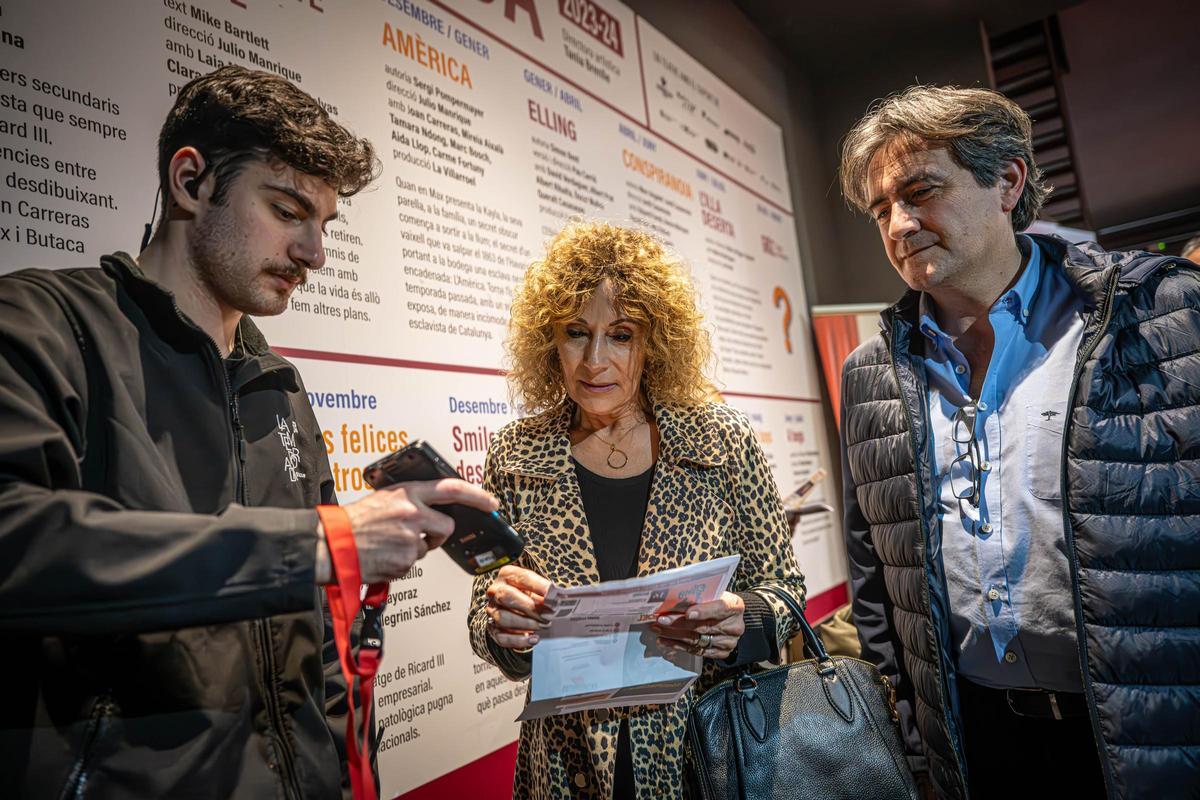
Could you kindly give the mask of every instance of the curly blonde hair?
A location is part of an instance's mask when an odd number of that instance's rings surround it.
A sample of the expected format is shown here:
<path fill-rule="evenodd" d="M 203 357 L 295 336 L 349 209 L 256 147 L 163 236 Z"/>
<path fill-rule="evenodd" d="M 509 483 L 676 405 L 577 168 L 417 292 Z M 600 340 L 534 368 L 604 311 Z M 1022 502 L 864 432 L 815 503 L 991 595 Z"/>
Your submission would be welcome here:
<path fill-rule="evenodd" d="M 514 296 L 506 346 L 509 362 L 508 379 L 512 390 L 531 413 L 553 409 L 565 400 L 566 392 L 555 337 L 557 325 L 576 319 L 602 281 L 609 281 L 617 305 L 625 316 L 642 324 L 645 360 L 641 381 L 642 401 L 676 406 L 702 403 L 713 386 L 705 374 L 712 355 L 710 336 L 703 326 L 693 283 L 680 262 L 648 233 L 602 222 L 571 222 L 547 243 L 544 257 L 530 266 Z"/>

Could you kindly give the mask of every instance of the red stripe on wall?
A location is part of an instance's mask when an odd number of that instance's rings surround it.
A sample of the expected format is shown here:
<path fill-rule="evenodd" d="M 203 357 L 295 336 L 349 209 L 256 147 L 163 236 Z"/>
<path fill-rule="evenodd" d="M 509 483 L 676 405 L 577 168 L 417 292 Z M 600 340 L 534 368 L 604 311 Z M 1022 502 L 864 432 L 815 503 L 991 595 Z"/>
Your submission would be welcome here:
<path fill-rule="evenodd" d="M 808 597 L 805 609 L 805 617 L 812 625 L 816 625 L 831 615 L 839 608 L 849 601 L 848 585 L 844 583 L 816 595 Z"/>
<path fill-rule="evenodd" d="M 729 391 L 721 391 L 720 394 L 724 396 L 740 397 L 762 399 L 796 402 L 803 402 L 820 404 L 822 400 L 815 398 L 762 394 Z"/>
<path fill-rule="evenodd" d="M 449 798 L 470 798 L 474 800 L 509 800 L 512 796 L 517 746 L 516 741 L 394 799 L 396 800 L 445 800 Z"/>
<path fill-rule="evenodd" d="M 343 353 L 288 347 L 272 347 L 274 351 L 283 357 L 357 364 L 462 373 L 501 376 L 506 374 L 502 369 L 478 367 L 375 356 Z"/>
<path fill-rule="evenodd" d="M 280 346 L 276 346 L 271 349 L 282 357 L 302 359 L 411 369 L 486 375 L 504 377 L 507 373 L 502 369 L 443 363 L 317 350 Z M 820 404 L 822 400 L 815 398 L 749 393 L 723 390 L 722 394 L 728 396 Z"/>

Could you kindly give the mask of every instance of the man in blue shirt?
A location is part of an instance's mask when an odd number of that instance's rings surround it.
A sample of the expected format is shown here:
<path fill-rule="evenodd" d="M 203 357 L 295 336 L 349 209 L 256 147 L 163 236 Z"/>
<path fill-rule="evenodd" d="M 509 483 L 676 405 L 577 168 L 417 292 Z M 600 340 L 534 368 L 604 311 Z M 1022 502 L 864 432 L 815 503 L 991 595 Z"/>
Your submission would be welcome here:
<path fill-rule="evenodd" d="M 992 91 L 913 86 L 873 107 L 845 138 L 841 188 L 849 201 L 873 218 L 890 261 L 911 290 L 882 316 L 883 335 L 858 347 L 844 365 L 842 430 L 846 528 L 855 614 L 865 655 L 898 682 L 902 722 L 915 772 L 946 797 L 1038 796 L 1064 777 L 1079 797 L 1163 796 L 1200 789 L 1194 768 L 1200 735 L 1195 709 L 1200 701 L 1200 550 L 1195 533 L 1200 515 L 1200 276 L 1181 259 L 1074 247 L 1059 239 L 1019 234 L 1033 220 L 1048 191 L 1033 160 L 1030 119 L 1015 103 Z"/>

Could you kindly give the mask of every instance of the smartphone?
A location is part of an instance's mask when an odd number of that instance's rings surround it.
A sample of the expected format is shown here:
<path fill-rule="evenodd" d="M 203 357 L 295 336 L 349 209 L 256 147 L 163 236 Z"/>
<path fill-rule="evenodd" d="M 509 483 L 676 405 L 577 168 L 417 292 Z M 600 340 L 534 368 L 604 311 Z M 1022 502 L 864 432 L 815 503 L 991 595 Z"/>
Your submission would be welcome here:
<path fill-rule="evenodd" d="M 455 530 L 441 547 L 465 572 L 478 575 L 497 569 L 515 560 L 523 552 L 524 540 L 498 512 L 485 512 L 462 504 L 432 505 L 435 510 L 454 518 Z M 375 490 L 402 482 L 435 480 L 443 478 L 462 478 L 426 440 L 417 440 L 364 468 L 364 479 Z"/>

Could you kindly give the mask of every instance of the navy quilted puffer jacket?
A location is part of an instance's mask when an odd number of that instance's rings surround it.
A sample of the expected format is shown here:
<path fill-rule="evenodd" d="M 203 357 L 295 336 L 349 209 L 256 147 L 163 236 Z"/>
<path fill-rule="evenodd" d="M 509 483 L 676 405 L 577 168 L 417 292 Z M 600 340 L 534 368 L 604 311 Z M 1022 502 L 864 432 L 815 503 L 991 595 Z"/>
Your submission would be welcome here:
<path fill-rule="evenodd" d="M 1200 269 L 1185 260 L 1140 253 L 1108 253 L 1095 246 L 1076 247 L 1054 237 L 1035 236 L 1052 264 L 1062 269 L 1086 305 L 1087 324 L 1070 386 L 1070 414 L 1064 425 L 1062 471 L 1065 537 L 1070 555 L 1080 666 L 1109 798 L 1200 797 Z M 882 335 L 859 346 L 843 366 L 842 438 L 847 540 L 856 620 L 866 657 L 899 682 L 902 718 L 915 769 L 927 768 L 942 797 L 967 797 L 961 728 L 955 709 L 955 681 L 933 477 L 930 473 L 927 386 L 916 328 L 918 293 L 910 292 L 882 315 Z"/>

